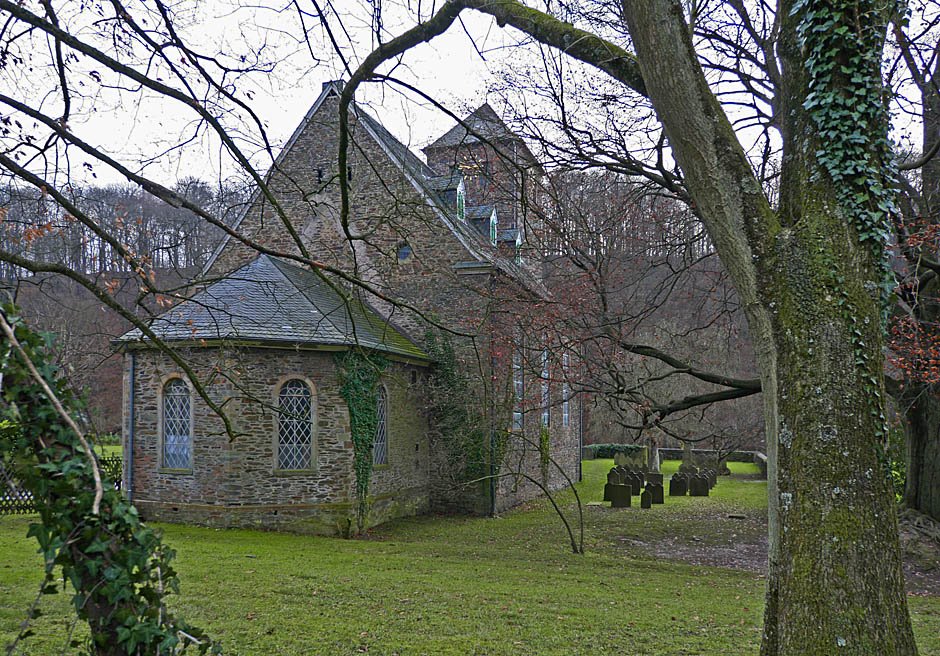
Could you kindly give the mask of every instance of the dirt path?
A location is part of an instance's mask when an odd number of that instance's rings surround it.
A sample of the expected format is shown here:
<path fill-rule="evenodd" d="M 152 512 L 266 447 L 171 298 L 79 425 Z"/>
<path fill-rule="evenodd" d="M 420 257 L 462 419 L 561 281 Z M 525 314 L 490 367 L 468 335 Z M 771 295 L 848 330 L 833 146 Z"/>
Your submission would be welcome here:
<path fill-rule="evenodd" d="M 766 519 L 750 516 L 730 516 L 716 512 L 710 516 L 708 536 L 695 535 L 695 531 L 677 533 L 673 536 L 650 541 L 627 537 L 621 539 L 636 550 L 663 559 L 680 561 L 690 564 L 738 569 L 762 574 L 766 573 L 768 543 L 766 535 Z M 905 558 L 903 567 L 909 594 L 940 596 L 940 541 L 926 535 L 908 520 L 902 517 L 901 526 L 901 542 Z"/>

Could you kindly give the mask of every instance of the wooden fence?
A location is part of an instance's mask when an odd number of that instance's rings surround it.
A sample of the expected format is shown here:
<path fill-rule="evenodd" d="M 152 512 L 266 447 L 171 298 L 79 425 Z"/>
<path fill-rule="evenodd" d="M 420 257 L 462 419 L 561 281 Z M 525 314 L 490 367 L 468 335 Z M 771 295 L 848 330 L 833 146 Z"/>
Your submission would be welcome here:
<path fill-rule="evenodd" d="M 0 461 L 0 515 L 26 514 L 35 512 L 36 510 L 32 494 L 22 487 L 11 471 L 7 470 Z M 123 460 L 120 455 L 100 457 L 98 461 L 102 471 L 103 478 L 111 482 L 115 490 L 120 490 L 122 483 Z"/>

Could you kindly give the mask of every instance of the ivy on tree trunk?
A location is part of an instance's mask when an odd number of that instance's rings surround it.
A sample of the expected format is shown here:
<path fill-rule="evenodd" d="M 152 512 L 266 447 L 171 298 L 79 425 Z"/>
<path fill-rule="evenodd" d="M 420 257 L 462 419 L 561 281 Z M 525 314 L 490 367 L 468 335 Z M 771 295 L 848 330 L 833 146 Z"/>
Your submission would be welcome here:
<path fill-rule="evenodd" d="M 101 481 L 83 436 L 74 430 L 75 423 L 62 415 L 79 416 L 84 407 L 66 383 L 52 359 L 52 338 L 30 331 L 10 305 L 2 309 L 0 352 L 2 359 L 2 400 L 0 404 L 0 455 L 26 490 L 32 494 L 41 521 L 30 525 L 29 534 L 38 541 L 46 566 L 43 594 L 65 592 L 56 575 L 57 567 L 74 591 L 72 601 L 79 618 L 88 622 L 91 634 L 90 652 L 100 656 L 182 653 L 188 649 L 201 653 L 220 653 L 202 632 L 177 618 L 165 608 L 166 597 L 180 588 L 173 565 L 174 551 L 162 543 L 160 536 L 142 523 L 133 505 L 105 479 Z M 18 639 L 27 638 L 27 630 Z"/>

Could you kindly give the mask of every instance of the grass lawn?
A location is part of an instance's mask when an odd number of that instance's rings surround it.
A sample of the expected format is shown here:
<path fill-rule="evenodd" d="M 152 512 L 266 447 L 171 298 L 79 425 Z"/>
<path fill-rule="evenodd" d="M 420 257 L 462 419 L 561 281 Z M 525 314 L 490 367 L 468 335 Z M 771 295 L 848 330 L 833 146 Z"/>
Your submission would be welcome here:
<path fill-rule="evenodd" d="M 94 447 L 95 452 L 100 456 L 108 457 L 113 456 L 122 456 L 123 452 L 123 447 L 119 444 L 110 444 L 102 445 L 96 444 Z"/>
<path fill-rule="evenodd" d="M 172 606 L 190 621 L 208 629 L 229 654 L 664 654 L 757 654 L 765 583 L 761 576 L 749 572 L 671 562 L 655 556 L 653 546 L 668 543 L 709 553 L 727 548 L 763 525 L 766 483 L 722 478 L 710 498 L 666 498 L 666 505 L 646 511 L 636 507 L 619 511 L 597 506 L 584 507 L 586 555 L 571 555 L 563 528 L 546 502 L 540 501 L 499 518 L 427 517 L 398 521 L 372 532 L 367 539 L 347 540 L 236 530 L 217 530 L 164 525 L 166 541 L 176 548 L 183 591 Z M 34 543 L 23 537 L 31 517 L 1 517 L 0 522 L 0 646 L 12 638 L 38 588 L 42 573 Z M 54 654 L 62 650 L 72 620 L 65 594 L 43 599 L 44 616 L 35 623 L 36 635 L 24 642 L 23 654 Z M 909 597 L 922 656 L 940 656 L 940 597 Z M 599 500 L 610 460 L 584 462 L 585 480 L 577 487 L 584 501 Z M 560 496 L 564 507 L 574 514 L 571 491 Z"/>

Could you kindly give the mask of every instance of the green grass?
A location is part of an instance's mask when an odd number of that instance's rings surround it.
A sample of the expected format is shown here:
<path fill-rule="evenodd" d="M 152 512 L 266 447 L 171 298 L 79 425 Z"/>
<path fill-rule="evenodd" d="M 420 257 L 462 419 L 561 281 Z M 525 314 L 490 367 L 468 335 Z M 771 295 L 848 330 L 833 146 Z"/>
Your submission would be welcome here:
<path fill-rule="evenodd" d="M 665 507 L 617 511 L 595 506 L 585 507 L 586 555 L 571 555 L 562 526 L 544 500 L 498 518 L 422 517 L 392 523 L 357 541 L 235 530 L 214 530 L 165 524 L 165 540 L 176 548 L 183 593 L 173 599 L 173 608 L 223 642 L 228 654 L 635 654 L 757 654 L 765 582 L 754 573 L 668 562 L 651 556 L 647 546 L 661 540 L 697 537 L 694 545 L 724 544 L 733 532 L 748 531 L 763 523 L 766 483 L 722 478 L 709 498 L 667 498 Z M 33 543 L 23 537 L 30 518 L 0 517 L 0 646 L 10 640 L 38 589 L 42 568 Z M 27 639 L 24 654 L 58 654 L 72 619 L 64 594 L 43 599 L 44 616 L 36 622 L 37 635 Z M 940 598 L 910 598 L 922 656 L 940 656 Z M 585 481 L 577 486 L 585 501 L 600 500 L 604 476 L 612 461 L 585 461 Z M 561 495 L 562 506 L 572 512 L 571 492 Z M 726 519 L 728 513 L 743 514 L 745 519 Z"/>
<path fill-rule="evenodd" d="M 96 444 L 94 447 L 95 452 L 100 456 L 108 457 L 113 456 L 122 456 L 123 452 L 123 447 L 119 444 L 103 444 L 105 445 Z"/>

